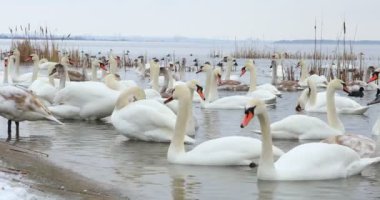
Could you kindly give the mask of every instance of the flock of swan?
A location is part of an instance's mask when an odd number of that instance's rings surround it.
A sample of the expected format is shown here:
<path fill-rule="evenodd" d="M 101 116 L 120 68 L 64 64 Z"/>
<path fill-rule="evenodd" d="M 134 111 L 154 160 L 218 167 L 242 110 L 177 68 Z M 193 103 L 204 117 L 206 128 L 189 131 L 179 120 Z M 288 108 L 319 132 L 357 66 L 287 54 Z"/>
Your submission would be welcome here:
<path fill-rule="evenodd" d="M 153 142 L 170 142 L 167 153 L 167 161 L 172 164 L 226 166 L 235 165 L 258 166 L 257 178 L 261 180 L 319 180 L 343 178 L 358 174 L 369 165 L 380 162 L 380 157 L 373 157 L 376 146 L 372 139 L 356 134 L 347 134 L 338 114 L 362 114 L 369 110 L 369 106 L 363 106 L 351 99 L 335 93 L 340 90 L 350 93 L 346 83 L 338 79 L 328 81 L 322 76 L 313 75 L 308 77 L 307 68 L 302 60 L 298 65 L 301 69 L 301 77 L 299 82 L 280 81 L 277 77 L 278 69 L 276 62 L 272 62 L 272 83 L 256 85 L 256 65 L 254 60 L 248 59 L 240 70 L 240 76 L 250 75 L 250 85 L 244 85 L 231 75 L 232 66 L 236 65 L 236 60 L 229 56 L 222 60 L 227 63 L 227 69 L 223 79 L 223 69 L 206 62 L 198 69 L 197 73 L 204 73 L 206 77 L 204 88 L 198 80 L 176 81 L 173 77 L 172 70 L 160 66 L 159 60 L 154 58 L 146 65 L 139 59 L 137 70 L 128 71 L 144 78 L 147 69 L 151 82 L 151 88 L 141 88 L 135 81 L 119 79 L 117 64 L 119 58 L 111 53 L 107 63 L 96 58 L 91 60 L 91 72 L 88 73 L 84 67 L 82 74 L 86 81 L 72 81 L 69 72 L 71 61 L 67 55 L 62 55 L 59 63 L 50 62 L 45 59 L 40 60 L 37 54 L 32 54 L 27 58 L 33 62 L 33 72 L 20 75 L 20 52 L 15 48 L 4 61 L 4 67 L 1 75 L 4 83 L 0 87 L 0 115 L 8 120 L 8 140 L 12 139 L 11 130 L 12 120 L 16 125 L 16 138 L 19 138 L 19 121 L 51 120 L 61 124 L 61 120 L 67 119 L 82 120 L 90 120 L 105 119 L 113 125 L 117 131 L 130 139 Z M 242 111 L 242 121 L 240 127 L 245 129 L 253 118 L 257 117 L 260 123 L 260 130 L 253 130 L 262 135 L 261 140 L 252 137 L 230 136 L 208 140 L 187 151 L 184 145 L 195 143 L 194 136 L 199 126 L 193 110 L 193 104 L 200 103 L 202 109 L 236 109 Z M 276 104 L 277 99 L 285 92 L 295 88 L 303 89 L 297 103 L 297 111 L 305 110 L 307 114 L 297 114 L 288 116 L 271 124 L 266 107 Z M 317 141 L 299 145 L 286 153 L 272 144 L 272 139 L 312 139 Z M 248 91 L 245 95 L 233 95 L 219 98 L 218 90 Z M 308 116 L 309 111 L 327 113 L 327 122 L 315 117 Z M 377 80 L 379 71 L 375 71 L 369 82 Z M 326 88 L 326 92 L 317 92 L 317 88 Z M 375 124 L 374 129 L 379 129 L 380 122 Z M 371 104 L 380 102 L 376 98 Z M 45 75 L 39 74 L 45 71 Z"/>

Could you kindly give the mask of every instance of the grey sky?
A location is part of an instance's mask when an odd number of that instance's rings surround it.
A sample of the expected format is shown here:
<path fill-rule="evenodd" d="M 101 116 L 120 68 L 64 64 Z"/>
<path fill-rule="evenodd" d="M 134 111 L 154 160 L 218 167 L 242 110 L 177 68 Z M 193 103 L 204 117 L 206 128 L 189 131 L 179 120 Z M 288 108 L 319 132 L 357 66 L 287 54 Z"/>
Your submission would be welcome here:
<path fill-rule="evenodd" d="M 374 0 L 245 0 L 74 0 L 57 1 L 47 0 L 20 0 L 8 1 L 2 0 L 2 8 L 0 14 L 2 20 L 1 33 L 9 33 L 8 27 L 30 23 L 34 27 L 46 24 L 54 33 L 63 34 L 70 33 L 74 35 L 88 34 L 93 35 L 160 36 L 180 36 L 225 39 L 233 39 L 236 35 L 237 39 L 252 38 L 258 38 L 268 40 L 314 38 L 313 26 L 316 18 L 318 28 L 323 20 L 323 38 L 334 39 L 342 32 L 342 21 L 346 19 L 348 37 L 353 38 L 356 32 L 356 39 L 364 40 L 369 39 L 380 39 L 378 19 L 380 19 L 380 1 Z M 4 9 L 3 5 L 7 5 L 8 9 Z"/>

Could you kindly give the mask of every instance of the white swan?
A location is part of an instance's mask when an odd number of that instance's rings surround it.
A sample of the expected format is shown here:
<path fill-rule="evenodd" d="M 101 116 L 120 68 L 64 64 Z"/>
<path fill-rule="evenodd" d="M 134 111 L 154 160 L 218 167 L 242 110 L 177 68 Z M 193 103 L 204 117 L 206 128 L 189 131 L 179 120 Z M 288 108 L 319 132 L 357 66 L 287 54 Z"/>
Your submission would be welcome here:
<path fill-rule="evenodd" d="M 368 166 L 375 163 L 380 162 L 380 157 L 372 158 L 360 158 L 359 154 L 347 147 L 335 144 L 315 143 L 310 143 L 299 145 L 289 151 L 283 155 L 274 163 L 273 158 L 272 139 L 268 115 L 264 101 L 254 99 L 248 103 L 245 112 L 245 116 L 241 126 L 242 128 L 246 126 L 255 114 L 258 118 L 260 123 L 262 135 L 262 149 L 258 169 L 257 176 L 259 180 L 285 180 L 289 181 L 304 180 L 322 180 L 344 178 L 358 174 Z"/>
<path fill-rule="evenodd" d="M 250 165 L 258 160 L 260 155 L 261 141 L 250 137 L 232 136 L 209 140 L 198 145 L 186 153 L 184 146 L 184 140 L 186 127 L 189 115 L 192 111 L 192 104 L 188 87 L 181 85 L 177 85 L 172 96 L 166 102 L 176 98 L 179 101 L 180 107 L 175 127 L 175 132 L 167 153 L 167 158 L 170 163 L 190 165 Z M 276 156 L 280 156 L 284 153 L 275 146 L 272 146 Z"/>
<path fill-rule="evenodd" d="M 315 85 L 316 84 L 310 84 L 315 82 L 313 81 L 308 81 L 309 85 L 308 92 L 309 90 L 308 95 L 304 95 L 302 96 L 304 97 L 299 99 L 298 105 L 305 105 L 304 109 L 309 112 L 326 112 L 327 108 L 326 95 L 330 95 L 325 92 L 321 92 L 317 93 L 317 89 Z M 349 98 L 336 95 L 335 98 L 336 109 L 338 113 L 345 114 L 361 114 L 365 113 L 368 109 L 370 107 L 366 106 L 362 106 L 358 103 L 355 101 Z M 344 86 L 344 91 L 348 93 L 349 93 L 348 88 Z"/>
<path fill-rule="evenodd" d="M 170 142 L 173 136 L 176 118 L 176 116 L 169 108 L 155 100 L 149 100 L 145 99 L 145 93 L 140 87 L 131 87 L 121 93 L 117 100 L 114 110 L 112 113 L 111 120 L 117 131 L 129 138 L 146 141 L 159 142 Z M 191 138 L 185 135 L 185 143 L 192 143 L 195 141 Z"/>
<path fill-rule="evenodd" d="M 11 75 L 10 77 L 9 67 L 8 62 L 9 64 L 9 58 L 7 57 L 4 58 L 4 63 L 3 63 L 4 65 L 2 73 L 0 76 L 3 80 L 2 84 L 4 85 L 11 84 L 12 82 Z"/>
<path fill-rule="evenodd" d="M 11 138 L 11 122 L 15 120 L 16 126 L 16 138 L 19 138 L 19 121 L 31 121 L 47 119 L 62 124 L 61 122 L 54 117 L 51 113 L 39 100 L 33 93 L 22 88 L 14 86 L 2 86 L 0 89 L 0 115 L 8 120 L 8 140 L 12 139 Z"/>
<path fill-rule="evenodd" d="M 201 101 L 201 106 L 202 108 L 213 109 L 243 109 L 246 104 L 253 97 L 237 95 L 224 97 L 222 98 L 218 98 L 217 83 L 218 82 L 220 82 L 221 73 L 221 69 L 218 67 L 214 69 L 210 79 L 209 98 L 211 95 L 211 99 L 217 99 L 211 102 L 210 101 L 206 96 L 206 101 Z"/>
<path fill-rule="evenodd" d="M 343 83 L 340 79 L 335 79 L 330 82 L 327 89 L 327 93 L 332 95 L 326 95 L 327 101 L 327 115 L 328 123 L 325 122 L 318 118 L 304 115 L 291 115 L 279 121 L 275 122 L 270 125 L 272 137 L 274 138 L 281 139 L 324 139 L 331 136 L 341 135 L 345 133 L 345 129 L 342 123 L 339 119 L 335 107 L 335 96 L 334 94 L 336 90 L 343 90 Z M 309 82 L 313 82 L 310 79 Z"/>
<path fill-rule="evenodd" d="M 312 76 L 307 77 L 308 69 L 305 64 L 303 60 L 302 60 L 298 62 L 297 66 L 301 67 L 301 75 L 300 80 L 298 84 L 302 87 L 307 87 L 307 82 L 309 79 L 315 82 L 316 86 L 319 87 L 326 88 L 328 82 L 325 76 L 323 75 L 320 76 L 316 74 L 310 75 Z"/>
<path fill-rule="evenodd" d="M 248 59 L 245 64 L 243 68 L 241 70 L 241 75 L 244 75 L 246 71 L 249 71 L 250 73 L 250 85 L 249 90 L 247 94 L 247 96 L 260 99 L 264 101 L 268 104 L 272 104 L 276 103 L 276 95 L 273 94 L 271 89 L 267 85 L 267 84 L 261 88 L 260 88 L 256 86 L 256 71 L 255 67 L 254 62 L 252 59 Z M 263 89 L 262 88 L 267 88 L 271 90 L 269 90 Z"/>
<path fill-rule="evenodd" d="M 226 72 L 224 79 L 224 80 L 221 81 L 221 85 L 238 85 L 242 83 L 238 80 L 241 78 L 237 75 L 231 75 L 232 68 L 235 63 L 236 65 L 236 60 L 234 58 L 230 56 L 227 56 L 223 58 L 223 62 L 225 62 L 227 63 Z"/>
<path fill-rule="evenodd" d="M 66 86 L 66 82 L 65 67 L 59 64 L 60 65 L 56 65 L 56 69 L 60 77 L 60 88 L 63 88 L 57 92 L 54 98 L 54 106 L 48 107 L 54 115 L 60 118 L 67 119 L 84 119 L 89 120 L 100 119 L 111 115 L 120 92 L 111 89 L 106 85 L 104 83 L 91 81 L 83 82 L 72 82 Z"/>

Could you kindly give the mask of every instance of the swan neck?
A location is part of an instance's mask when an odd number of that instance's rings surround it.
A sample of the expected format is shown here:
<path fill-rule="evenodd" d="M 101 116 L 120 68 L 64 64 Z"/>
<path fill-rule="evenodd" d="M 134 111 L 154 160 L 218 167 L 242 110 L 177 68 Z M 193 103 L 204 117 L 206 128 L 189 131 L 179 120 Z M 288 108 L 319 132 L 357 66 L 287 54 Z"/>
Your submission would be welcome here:
<path fill-rule="evenodd" d="M 188 124 L 189 118 L 192 108 L 192 101 L 188 98 L 179 98 L 178 101 L 178 105 L 180 109 L 179 109 L 175 126 L 174 134 L 168 151 L 168 155 L 173 156 L 180 154 L 185 152 L 184 142 L 185 138 L 186 126 Z"/>
<path fill-rule="evenodd" d="M 225 80 L 230 80 L 231 73 L 232 69 L 233 63 L 232 61 L 228 61 L 227 64 L 226 73 Z"/>
<path fill-rule="evenodd" d="M 32 78 L 32 82 L 36 80 L 38 76 L 39 68 L 39 60 L 35 60 L 34 62 L 33 69 Z"/>
<path fill-rule="evenodd" d="M 210 93 L 210 89 L 211 85 L 210 86 L 212 75 L 211 70 L 208 70 L 206 73 L 206 80 L 205 89 L 205 93 L 206 101 L 208 101 L 208 98 Z"/>
<path fill-rule="evenodd" d="M 91 72 L 92 76 L 91 80 L 93 81 L 97 81 L 97 67 L 95 63 L 94 62 L 91 66 Z"/>
<path fill-rule="evenodd" d="M 157 90 L 155 91 L 159 92 L 159 69 L 157 69 L 158 67 L 154 65 L 151 65 L 151 71 L 152 85 L 152 89 Z"/>
<path fill-rule="evenodd" d="M 250 85 L 249 92 L 255 91 L 256 89 L 256 81 L 257 77 L 256 76 L 255 67 L 253 67 L 250 71 Z"/>
<path fill-rule="evenodd" d="M 268 175 L 273 174 L 274 166 L 273 160 L 272 137 L 270 131 L 269 120 L 267 112 L 258 115 L 258 117 L 260 124 L 262 135 L 262 149 L 261 156 L 259 162 L 258 172 L 258 176 L 263 175 L 267 176 Z"/>
<path fill-rule="evenodd" d="M 3 83 L 6 83 L 4 84 L 8 83 L 8 67 L 4 65 L 4 70 Z"/>
<path fill-rule="evenodd" d="M 277 62 L 274 60 L 273 59 L 271 64 L 272 68 L 272 85 L 277 85 Z"/>
<path fill-rule="evenodd" d="M 310 106 L 312 106 L 316 105 L 317 97 L 317 88 L 315 82 L 311 81 L 309 83 L 310 93 L 310 97 L 309 102 L 310 100 Z"/>
<path fill-rule="evenodd" d="M 304 63 L 302 63 L 300 67 L 301 67 L 301 75 L 300 80 L 301 82 L 305 80 L 307 77 L 307 69 Z"/>
<path fill-rule="evenodd" d="M 66 79 L 66 75 L 64 74 L 63 73 L 60 77 L 60 84 L 59 88 L 60 90 L 64 88 L 65 88 Z"/>
<path fill-rule="evenodd" d="M 20 64 L 20 56 L 15 56 L 15 71 L 16 77 L 18 77 L 20 73 L 19 70 L 20 66 L 19 68 Z"/>
<path fill-rule="evenodd" d="M 336 110 L 335 99 L 335 89 L 329 86 L 328 86 L 326 94 L 327 112 L 327 118 L 329 126 L 333 128 L 343 132 L 344 134 L 345 130 L 344 127 L 342 123 L 338 117 Z"/>
<path fill-rule="evenodd" d="M 207 96 L 206 101 L 211 102 L 217 99 L 218 99 L 217 83 L 217 79 L 216 79 L 215 75 L 211 75 L 210 88 L 208 98 Z"/>

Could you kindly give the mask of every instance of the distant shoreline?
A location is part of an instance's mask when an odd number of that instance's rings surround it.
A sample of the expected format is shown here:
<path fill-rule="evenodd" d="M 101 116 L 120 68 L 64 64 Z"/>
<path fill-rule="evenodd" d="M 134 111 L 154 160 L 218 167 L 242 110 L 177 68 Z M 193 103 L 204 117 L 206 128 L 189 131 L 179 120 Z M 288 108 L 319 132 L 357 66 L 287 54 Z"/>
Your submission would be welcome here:
<path fill-rule="evenodd" d="M 232 40 L 215 39 L 199 38 L 173 37 L 137 37 L 102 36 L 74 36 L 69 38 L 65 38 L 57 36 L 53 36 L 52 38 L 49 38 L 49 40 L 58 40 L 90 41 L 110 41 L 133 42 L 204 42 L 211 43 L 220 42 L 229 43 L 233 43 L 236 41 Z M 245 42 L 258 42 L 262 43 L 285 44 L 313 44 L 316 42 L 312 39 L 285 40 L 268 41 L 270 40 L 252 40 L 249 39 L 245 40 L 237 40 L 238 43 Z M 349 44 L 358 45 L 380 45 L 380 40 L 359 40 L 355 41 L 347 40 L 345 45 L 351 45 Z M 322 44 L 332 45 L 343 44 L 342 40 L 332 40 L 327 39 L 323 40 L 317 40 L 317 45 Z M 8 35 L 0 34 L 0 40 L 9 40 L 14 39 L 18 40 L 25 39 L 27 37 L 19 36 L 12 37 Z M 29 37 L 29 39 L 34 40 L 47 40 L 43 37 Z"/>

